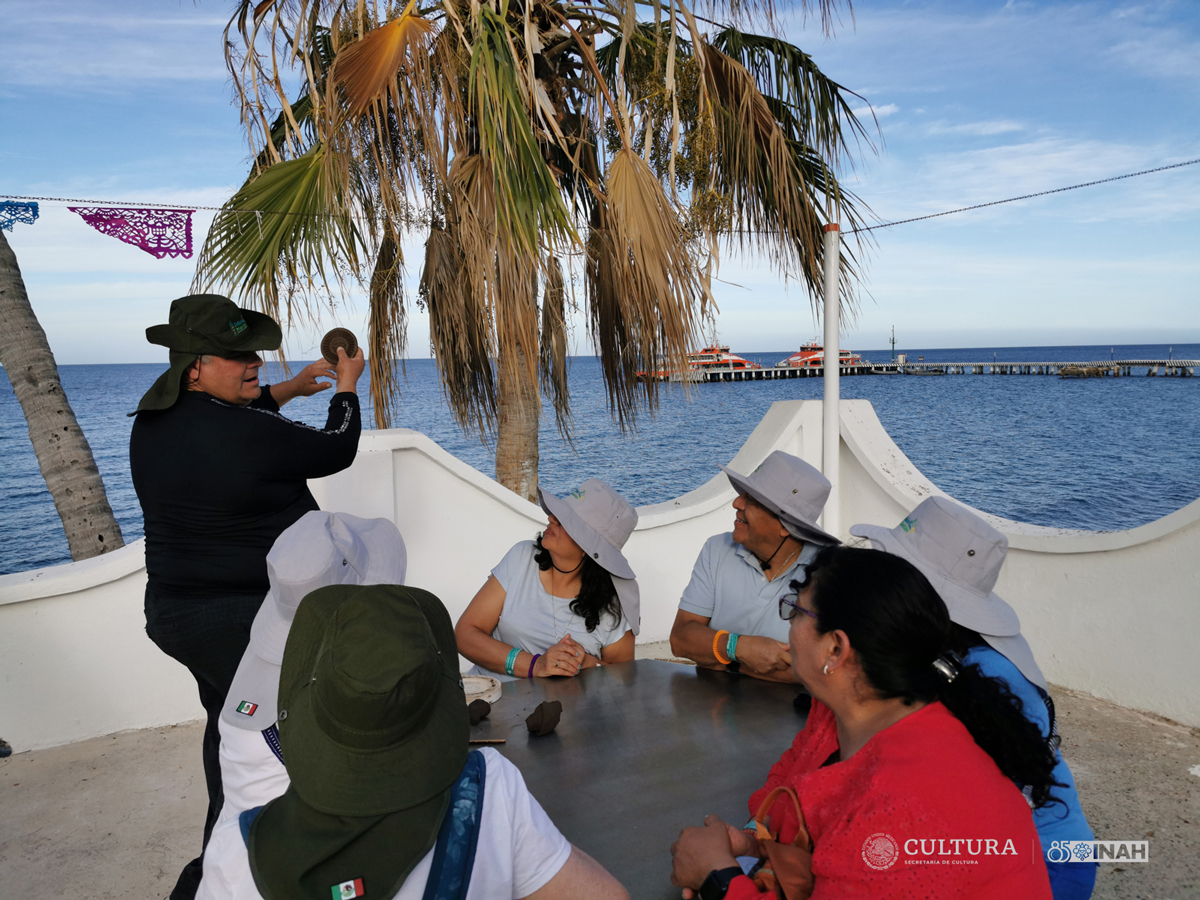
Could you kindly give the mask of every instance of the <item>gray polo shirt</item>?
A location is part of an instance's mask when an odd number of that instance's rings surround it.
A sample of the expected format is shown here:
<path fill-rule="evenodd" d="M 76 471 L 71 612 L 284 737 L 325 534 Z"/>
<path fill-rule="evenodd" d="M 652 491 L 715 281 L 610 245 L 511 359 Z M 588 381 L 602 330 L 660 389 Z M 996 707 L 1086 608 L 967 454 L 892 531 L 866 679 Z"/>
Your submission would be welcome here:
<path fill-rule="evenodd" d="M 799 555 L 790 567 L 768 581 L 756 557 L 742 546 L 733 542 L 732 532 L 713 536 L 705 543 L 694 566 L 691 578 L 681 598 L 679 609 L 708 618 L 710 627 L 735 633 L 763 636 L 786 642 L 788 638 L 789 623 L 779 618 L 778 599 L 789 591 L 789 582 L 803 572 L 818 552 L 819 547 L 806 541 Z"/>

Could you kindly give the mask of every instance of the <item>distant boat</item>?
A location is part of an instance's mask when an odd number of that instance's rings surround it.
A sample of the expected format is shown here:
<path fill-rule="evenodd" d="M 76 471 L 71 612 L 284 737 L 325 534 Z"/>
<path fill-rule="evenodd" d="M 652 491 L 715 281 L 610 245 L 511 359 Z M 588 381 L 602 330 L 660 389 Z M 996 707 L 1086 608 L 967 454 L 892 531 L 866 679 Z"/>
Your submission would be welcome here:
<path fill-rule="evenodd" d="M 935 368 L 931 369 L 927 368 L 901 367 L 899 370 L 900 373 L 906 375 L 929 376 L 943 376 L 947 374 L 945 370 L 940 368 Z"/>
<path fill-rule="evenodd" d="M 824 349 L 822 344 L 814 339 L 801 345 L 800 349 L 795 353 L 777 363 L 775 368 L 820 368 L 824 366 Z M 839 362 L 841 366 L 862 366 L 868 364 L 859 354 L 848 350 L 839 350 Z"/>
<path fill-rule="evenodd" d="M 729 346 L 714 343 L 697 352 L 687 354 L 688 370 L 686 381 L 698 382 L 707 380 L 704 373 L 710 371 L 737 371 L 762 369 L 761 365 L 731 353 Z M 660 381 L 668 380 L 676 382 L 685 380 L 681 373 L 659 370 L 654 373 L 653 380 Z M 636 378 L 641 381 L 651 380 L 650 373 L 639 371 Z"/>

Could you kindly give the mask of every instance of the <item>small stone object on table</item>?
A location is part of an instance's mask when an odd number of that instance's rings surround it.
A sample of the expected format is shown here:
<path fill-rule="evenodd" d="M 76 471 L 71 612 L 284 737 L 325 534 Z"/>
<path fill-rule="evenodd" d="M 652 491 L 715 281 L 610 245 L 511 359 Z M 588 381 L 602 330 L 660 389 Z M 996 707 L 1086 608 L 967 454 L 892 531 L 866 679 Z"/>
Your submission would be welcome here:
<path fill-rule="evenodd" d="M 557 700 L 541 702 L 534 711 L 526 719 L 526 726 L 529 732 L 539 737 L 548 735 L 553 732 L 559 723 L 562 712 L 562 703 Z"/>
<path fill-rule="evenodd" d="M 469 721 L 472 727 L 478 725 L 480 721 L 488 717 L 491 710 L 491 705 L 485 700 L 479 699 L 475 699 L 468 704 Z"/>

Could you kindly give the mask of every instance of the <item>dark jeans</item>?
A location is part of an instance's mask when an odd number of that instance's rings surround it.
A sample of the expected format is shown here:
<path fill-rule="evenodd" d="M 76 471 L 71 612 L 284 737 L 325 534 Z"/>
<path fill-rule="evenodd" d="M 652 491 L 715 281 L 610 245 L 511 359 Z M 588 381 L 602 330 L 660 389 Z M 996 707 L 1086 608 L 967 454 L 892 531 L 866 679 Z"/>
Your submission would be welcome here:
<path fill-rule="evenodd" d="M 201 749 L 209 799 L 201 855 L 186 865 L 170 895 L 170 900 L 193 900 L 202 875 L 203 853 L 223 802 L 219 757 L 218 719 L 233 678 L 249 640 L 250 626 L 263 600 L 263 594 L 208 597 L 182 597 L 156 594 L 148 585 L 145 596 L 146 631 L 149 637 L 162 651 L 187 667 L 197 682 L 200 700 L 208 716 Z"/>

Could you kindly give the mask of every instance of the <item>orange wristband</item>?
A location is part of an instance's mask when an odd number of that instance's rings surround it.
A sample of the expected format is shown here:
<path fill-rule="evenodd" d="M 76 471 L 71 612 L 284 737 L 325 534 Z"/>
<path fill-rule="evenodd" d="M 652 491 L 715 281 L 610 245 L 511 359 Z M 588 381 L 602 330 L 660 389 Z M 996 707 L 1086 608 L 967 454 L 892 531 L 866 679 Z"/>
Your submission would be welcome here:
<path fill-rule="evenodd" d="M 728 637 L 730 632 L 726 630 L 720 630 L 715 633 L 712 648 L 713 654 L 717 661 L 724 665 L 729 665 L 732 661 L 727 658 L 723 658 L 720 652 L 719 647 L 722 635 Z"/>

